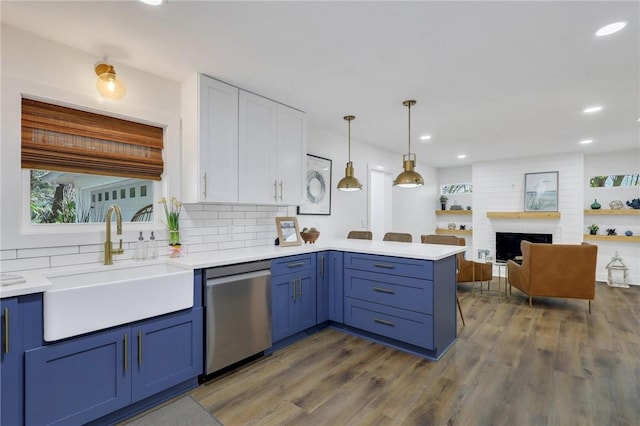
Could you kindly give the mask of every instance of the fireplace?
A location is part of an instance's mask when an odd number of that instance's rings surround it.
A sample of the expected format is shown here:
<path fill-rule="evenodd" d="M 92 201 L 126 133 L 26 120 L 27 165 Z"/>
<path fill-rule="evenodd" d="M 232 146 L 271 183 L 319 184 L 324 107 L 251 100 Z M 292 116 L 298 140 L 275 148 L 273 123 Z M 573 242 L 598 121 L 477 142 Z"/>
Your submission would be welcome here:
<path fill-rule="evenodd" d="M 529 241 L 533 243 L 552 243 L 552 234 L 532 233 L 520 233 L 500 232 L 496 232 L 496 260 L 501 261 L 514 260 L 517 256 L 521 256 L 520 244 L 522 240 Z"/>

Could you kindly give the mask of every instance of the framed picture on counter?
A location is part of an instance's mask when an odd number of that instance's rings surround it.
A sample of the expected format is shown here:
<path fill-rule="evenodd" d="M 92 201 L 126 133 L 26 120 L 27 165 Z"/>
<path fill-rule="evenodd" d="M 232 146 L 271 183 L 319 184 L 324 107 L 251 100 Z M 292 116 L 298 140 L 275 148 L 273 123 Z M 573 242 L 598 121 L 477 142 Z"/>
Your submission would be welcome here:
<path fill-rule="evenodd" d="M 307 166 L 306 179 L 305 200 L 303 205 L 297 207 L 297 213 L 300 215 L 331 215 L 331 173 L 332 161 L 329 159 L 309 154 L 307 154 Z"/>
<path fill-rule="evenodd" d="M 276 224 L 278 237 L 280 246 L 289 246 L 302 245 L 302 240 L 299 231 L 298 223 L 296 217 L 275 217 Z"/>

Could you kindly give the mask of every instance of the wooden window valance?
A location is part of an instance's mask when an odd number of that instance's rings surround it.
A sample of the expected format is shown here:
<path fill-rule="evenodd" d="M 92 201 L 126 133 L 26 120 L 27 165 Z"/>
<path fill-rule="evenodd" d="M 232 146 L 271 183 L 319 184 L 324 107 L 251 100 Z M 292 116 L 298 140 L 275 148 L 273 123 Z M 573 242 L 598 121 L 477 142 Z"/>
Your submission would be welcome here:
<path fill-rule="evenodd" d="M 22 105 L 21 168 L 50 170 L 156 180 L 160 180 L 164 165 L 162 156 L 163 142 L 163 128 L 153 126 L 23 98 Z"/>

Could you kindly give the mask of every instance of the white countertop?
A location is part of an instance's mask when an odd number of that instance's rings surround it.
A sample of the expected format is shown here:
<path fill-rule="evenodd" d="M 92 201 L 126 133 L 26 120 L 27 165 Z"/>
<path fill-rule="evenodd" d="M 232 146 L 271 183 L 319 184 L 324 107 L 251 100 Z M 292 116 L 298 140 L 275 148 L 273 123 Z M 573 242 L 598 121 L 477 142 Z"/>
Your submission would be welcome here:
<path fill-rule="evenodd" d="M 0 298 L 4 298 L 46 291 L 53 287 L 47 276 L 60 275 L 76 271 L 103 269 L 117 269 L 164 262 L 187 269 L 198 269 L 295 255 L 327 250 L 333 250 L 428 260 L 439 260 L 467 250 L 465 246 L 434 245 L 430 244 L 344 239 L 327 240 L 319 240 L 313 244 L 304 244 L 300 246 L 261 246 L 238 249 L 224 250 L 186 254 L 179 258 L 137 262 L 133 261 L 115 261 L 114 265 L 107 266 L 85 265 L 51 269 L 11 272 L 25 277 L 26 283 L 4 286 L 0 286 Z"/>
<path fill-rule="evenodd" d="M 313 244 L 304 244 L 300 246 L 262 246 L 238 249 L 197 253 L 191 253 L 179 258 L 169 260 L 168 262 L 175 265 L 195 269 L 222 266 L 232 264 L 315 252 L 329 250 L 333 250 L 427 260 L 439 260 L 467 250 L 465 246 L 457 246 L 377 241 L 349 239 L 320 240 Z"/>

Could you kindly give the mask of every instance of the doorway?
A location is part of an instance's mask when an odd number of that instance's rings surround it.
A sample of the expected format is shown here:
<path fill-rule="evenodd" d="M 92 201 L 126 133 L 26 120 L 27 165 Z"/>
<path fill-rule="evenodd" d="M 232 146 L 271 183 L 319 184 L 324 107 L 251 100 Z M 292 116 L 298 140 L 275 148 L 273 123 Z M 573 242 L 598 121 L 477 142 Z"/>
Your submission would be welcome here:
<path fill-rule="evenodd" d="M 368 173 L 368 195 L 369 203 L 368 207 L 369 225 L 369 229 L 373 234 L 375 239 L 381 240 L 385 233 L 392 228 L 392 178 L 391 174 L 382 170 L 369 168 Z"/>

